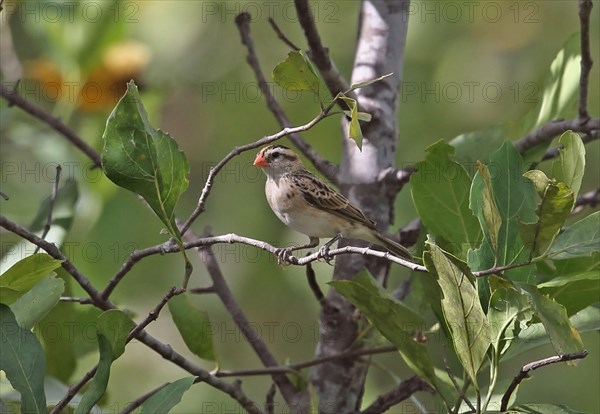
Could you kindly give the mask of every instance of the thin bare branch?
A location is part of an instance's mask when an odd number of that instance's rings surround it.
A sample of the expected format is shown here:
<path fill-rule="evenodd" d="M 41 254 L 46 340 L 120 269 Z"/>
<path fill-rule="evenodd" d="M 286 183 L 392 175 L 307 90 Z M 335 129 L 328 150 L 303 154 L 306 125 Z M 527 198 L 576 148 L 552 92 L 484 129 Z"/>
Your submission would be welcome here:
<path fill-rule="evenodd" d="M 576 132 L 591 133 L 591 132 L 600 130 L 600 119 L 596 118 L 580 119 L 552 121 L 531 132 L 515 142 L 515 146 L 521 154 L 543 142 L 549 141 L 561 134 L 569 130 Z"/>
<path fill-rule="evenodd" d="M 54 207 L 56 200 L 61 174 L 62 169 L 61 165 L 57 165 L 54 184 L 52 190 L 49 201 L 48 212 L 46 223 L 44 226 L 43 231 L 40 237 L 41 239 L 45 239 L 51 227 Z M 38 253 L 40 247 L 37 245 L 34 254 Z"/>
<path fill-rule="evenodd" d="M 433 388 L 418 376 L 412 376 L 410 379 L 403 381 L 390 391 L 381 395 L 369 406 L 360 413 L 363 414 L 378 414 L 383 413 L 393 406 L 411 397 L 415 393 L 421 391 L 425 391 L 433 394 L 435 392 Z"/>
<path fill-rule="evenodd" d="M 579 0 L 579 12 L 581 36 L 580 40 L 581 56 L 581 70 L 579 88 L 579 118 L 583 120 L 589 119 L 589 115 L 587 105 L 588 98 L 589 76 L 593 63 L 590 50 L 590 16 L 593 5 L 591 0 Z"/>
<path fill-rule="evenodd" d="M 291 128 L 292 124 L 285 112 L 276 100 L 260 66 L 250 31 L 250 17 L 247 13 L 243 13 L 237 16 L 236 21 L 241 38 L 242 43 L 246 46 L 248 52 L 247 61 L 252 69 L 257 80 L 261 91 L 265 97 L 267 106 L 282 128 Z M 333 183 L 337 183 L 337 175 L 338 167 L 318 154 L 298 133 L 289 133 L 289 139 L 299 150 L 315 167 L 320 173 Z"/>
<path fill-rule="evenodd" d="M 580 212 L 587 206 L 594 208 L 600 205 L 600 186 L 594 190 L 585 193 L 578 198 L 575 204 L 575 207 L 572 214 L 576 214 Z"/>
<path fill-rule="evenodd" d="M 89 298 L 73 297 L 69 297 L 61 296 L 60 299 L 61 302 L 73 302 L 85 305 L 89 304 L 93 304 L 91 299 Z"/>
<path fill-rule="evenodd" d="M 95 366 L 86 373 L 78 382 L 73 384 L 69 387 L 67 392 L 63 398 L 57 402 L 57 403 L 48 414 L 60 414 L 62 411 L 81 389 L 84 385 L 92 379 L 96 372 L 98 366 Z"/>
<path fill-rule="evenodd" d="M 335 96 L 340 93 L 350 89 L 350 85 L 347 80 L 343 77 L 331 59 L 328 50 L 323 45 L 317 28 L 315 22 L 314 16 L 310 8 L 308 0 L 294 0 L 299 22 L 303 30 L 309 46 L 309 56 L 319 70 L 332 96 Z M 356 99 L 356 95 L 353 93 L 346 94 L 352 98 Z"/>
<path fill-rule="evenodd" d="M 212 281 L 214 291 L 230 314 L 233 320 L 253 349 L 265 367 L 271 367 L 278 366 L 278 362 L 272 354 L 261 337 L 256 335 L 248 319 L 234 297 L 223 275 L 218 262 L 209 246 L 201 246 L 198 251 Z M 273 374 L 273 380 L 277 385 L 286 402 L 292 403 L 303 397 L 300 394 L 287 376 L 280 374 Z M 200 238 L 188 231 L 186 238 L 193 241 L 199 240 Z"/>
<path fill-rule="evenodd" d="M 529 373 L 537 369 L 548 365 L 566 361 L 581 359 L 585 358 L 588 354 L 588 350 L 583 350 L 579 352 L 554 356 L 529 363 L 523 366 L 514 378 L 502 398 L 501 403 L 500 411 L 503 412 L 507 410 L 511 395 L 517 387 L 524 379 L 529 377 Z"/>
<path fill-rule="evenodd" d="M 164 296 L 161 300 L 148 314 L 145 319 L 132 329 L 127 338 L 126 343 L 130 342 L 134 338 L 153 321 L 157 320 L 161 310 L 168 302 L 172 297 L 179 295 L 185 292 L 183 288 L 172 287 Z"/>
<path fill-rule="evenodd" d="M 132 412 L 159 391 L 171 383 L 165 383 L 153 389 L 137 398 L 129 403 L 125 407 L 119 414 L 128 414 Z"/>
<path fill-rule="evenodd" d="M 295 50 L 300 50 L 300 48 L 295 45 L 283 32 L 272 17 L 269 17 L 268 21 L 280 40 L 282 40 L 290 49 Z"/>
<path fill-rule="evenodd" d="M 15 105 L 22 109 L 26 112 L 45 123 L 64 137 L 89 157 L 93 162 L 95 167 L 101 167 L 101 159 L 100 154 L 85 142 L 78 134 L 65 124 L 58 118 L 53 116 L 42 108 L 26 100 L 4 83 L 0 83 L 0 95 L 6 99 L 10 105 Z"/>
<path fill-rule="evenodd" d="M 393 346 L 382 346 L 380 347 L 356 350 L 350 350 L 337 354 L 324 357 L 316 358 L 300 363 L 273 367 L 248 370 L 221 370 L 215 376 L 222 377 L 256 376 L 265 375 L 271 375 L 275 373 L 298 373 L 300 370 L 329 362 L 338 360 L 358 358 L 362 356 L 366 356 L 384 353 L 396 352 L 397 348 Z"/>
<path fill-rule="evenodd" d="M 275 414 L 275 407 L 274 400 L 276 393 L 277 388 L 275 383 L 272 383 L 270 386 L 266 396 L 264 408 L 265 414 Z"/>

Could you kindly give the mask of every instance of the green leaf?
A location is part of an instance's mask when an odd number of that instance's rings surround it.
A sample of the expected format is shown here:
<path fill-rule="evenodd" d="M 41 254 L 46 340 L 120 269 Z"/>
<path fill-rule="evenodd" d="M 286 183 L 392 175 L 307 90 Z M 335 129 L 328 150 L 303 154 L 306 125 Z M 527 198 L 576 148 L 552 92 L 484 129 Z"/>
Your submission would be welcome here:
<path fill-rule="evenodd" d="M 560 182 L 564 183 L 573 190 L 576 199 L 580 189 L 585 169 L 585 156 L 586 152 L 584 144 L 579 135 L 571 131 L 567 131 L 560 137 L 559 142 L 564 148 L 559 149 L 559 159 L 555 160 L 552 165 L 552 172 L 553 178 Z"/>
<path fill-rule="evenodd" d="M 577 352 L 583 350 L 583 345 L 579 333 L 572 325 L 563 306 L 555 301 L 540 293 L 535 286 L 524 284 L 519 284 L 519 286 L 527 295 L 534 309 L 534 313 L 543 325 L 557 354 L 561 354 Z M 574 364 L 574 362 L 567 362 L 567 364 Z"/>
<path fill-rule="evenodd" d="M 584 412 L 574 410 L 565 405 L 552 404 L 540 403 L 524 403 L 510 408 L 506 413 L 527 414 L 587 414 Z"/>
<path fill-rule="evenodd" d="M 470 192 L 470 202 L 469 206 L 478 219 L 484 234 L 484 238 L 488 240 L 493 250 L 497 252 L 498 244 L 498 237 L 502 219 L 495 203 L 489 170 L 487 166 L 478 161 L 477 166 L 478 172 L 473 181 Z"/>
<path fill-rule="evenodd" d="M 114 358 L 110 341 L 102 334 L 98 332 L 99 360 L 96 372 L 91 382 L 89 387 L 82 397 L 80 402 L 75 409 L 75 414 L 88 414 L 104 394 L 107 387 L 110 374 L 110 368 Z"/>
<path fill-rule="evenodd" d="M 212 332 L 209 318 L 206 312 L 200 310 L 194 306 L 191 302 L 188 294 L 182 294 L 172 298 L 168 303 L 169 308 L 174 322 L 189 350 L 199 357 L 206 360 L 215 361 L 216 357 L 213 346 Z"/>
<path fill-rule="evenodd" d="M 98 332 L 104 336 L 110 344 L 113 357 L 113 361 L 122 355 L 125 349 L 126 340 L 130 332 L 136 325 L 127 314 L 117 309 L 112 309 L 102 313 L 98 318 L 97 323 Z"/>
<path fill-rule="evenodd" d="M 522 158 L 511 143 L 507 141 L 500 148 L 491 155 L 489 168 L 495 204 L 502 220 L 498 234 L 497 249 L 494 250 L 489 239 L 484 239 L 484 243 L 477 249 L 469 252 L 468 261 L 470 268 L 474 270 L 482 270 L 495 266 L 501 266 L 518 263 L 528 262 L 530 254 L 528 249 L 521 239 L 519 222 L 532 223 L 537 222 L 536 209 L 536 196 L 535 189 L 531 181 L 521 176 L 525 170 Z M 535 278 L 534 273 L 535 265 L 528 265 L 504 272 L 511 280 L 533 282 Z M 483 202 L 476 198 L 481 198 L 482 194 L 472 190 L 471 195 L 472 199 L 471 204 L 475 210 L 478 217 L 482 215 Z M 482 175 L 478 172 L 474 180 L 482 180 Z M 473 188 L 483 188 L 483 184 L 477 183 Z"/>
<path fill-rule="evenodd" d="M 354 90 L 358 89 L 363 88 L 372 84 L 380 81 L 393 75 L 393 73 L 388 73 L 388 74 L 381 76 L 377 78 L 373 79 L 363 82 L 352 84 L 350 90 Z"/>
<path fill-rule="evenodd" d="M 64 281 L 61 279 L 50 278 L 44 279 L 23 295 L 16 301 L 10 305 L 11 310 L 14 314 L 19 326 L 25 329 L 30 329 L 48 313 L 59 301 L 64 289 Z"/>
<path fill-rule="evenodd" d="M 487 316 L 490 327 L 490 333 L 492 340 L 492 344 L 499 355 L 503 355 L 521 330 L 526 328 L 533 316 L 532 308 L 526 296 L 513 288 L 502 287 L 495 290 L 491 296 Z"/>
<path fill-rule="evenodd" d="M 109 117 L 103 136 L 104 146 L 102 157 L 103 168 L 108 178 L 116 184 L 142 196 L 165 225 L 172 236 L 180 241 L 180 234 L 175 223 L 174 210 L 180 196 L 188 186 L 189 165 L 186 157 L 179 149 L 175 140 L 168 134 L 153 128 L 150 124 L 135 84 L 132 80 L 127 85 L 127 91 L 118 103 Z"/>
<path fill-rule="evenodd" d="M 350 117 L 349 130 L 349 138 L 353 139 L 356 143 L 359 149 L 363 148 L 362 147 L 362 141 L 363 137 L 361 128 L 359 122 L 358 104 L 354 99 L 343 96 L 339 98 L 346 104 L 350 111 L 345 111 L 346 115 Z"/>
<path fill-rule="evenodd" d="M 532 181 L 537 192 L 540 197 L 543 197 L 547 187 L 551 182 L 544 172 L 539 170 L 531 170 L 526 172 L 522 175 L 526 178 Z"/>
<path fill-rule="evenodd" d="M 592 253 L 600 251 L 600 212 L 596 211 L 583 219 L 575 223 L 567 229 L 556 238 L 555 242 L 548 252 L 547 256 L 553 259 L 566 259 L 578 257 L 590 256 Z"/>
<path fill-rule="evenodd" d="M 168 383 L 142 404 L 141 409 L 141 414 L 165 414 L 167 413 L 180 402 L 183 395 L 191 386 L 195 382 L 195 377 L 186 377 L 170 383 Z"/>
<path fill-rule="evenodd" d="M 491 154 L 499 148 L 505 142 L 507 135 L 506 128 L 502 126 L 493 126 L 477 131 L 464 133 L 451 140 L 450 144 L 456 149 L 455 160 L 463 165 L 475 165 L 478 161 L 485 164 L 489 163 Z"/>
<path fill-rule="evenodd" d="M 20 327 L 15 317 L 8 306 L 0 304 L 0 337 L 2 345 L 2 352 L 0 352 L 0 370 L 4 371 L 13 388 L 21 394 L 21 412 L 42 414 L 46 414 L 46 400 L 44 390 L 45 356 L 41 346 L 33 334 L 28 330 Z"/>
<path fill-rule="evenodd" d="M 451 334 L 451 338 L 456 353 L 461 363 L 474 385 L 478 390 L 477 373 L 491 343 L 490 328 L 488 321 L 481 306 L 475 284 L 475 279 L 465 263 L 445 252 L 434 244 L 427 241 L 428 251 L 423 257 L 428 270 L 436 277 L 442 292 L 442 308 L 446 324 Z"/>
<path fill-rule="evenodd" d="M 517 123 L 511 125 L 509 136 L 516 139 L 521 137 L 555 119 L 568 119 L 576 115 L 576 104 L 578 96 L 581 58 L 579 33 L 575 33 L 557 54 L 545 75 L 539 102 Z M 539 162 L 552 141 L 547 140 L 537 147 L 528 151 L 524 156 L 529 162 Z"/>
<path fill-rule="evenodd" d="M 61 266 L 62 260 L 57 260 L 45 253 L 38 253 L 27 257 L 16 263 L 0 276 L 0 287 L 5 287 L 15 291 L 19 292 L 19 296 L 31 289 L 44 278 L 50 274 L 54 270 Z M 8 303 L 1 299 L 2 303 Z"/>
<path fill-rule="evenodd" d="M 287 58 L 283 61 L 277 64 L 273 71 L 272 75 L 275 82 L 283 88 L 292 91 L 309 91 L 315 94 L 320 100 L 320 78 L 312 63 L 304 51 L 299 50 L 289 52 Z"/>
<path fill-rule="evenodd" d="M 455 149 L 443 141 L 438 141 L 427 148 L 427 155 L 425 160 L 417 164 L 418 171 L 411 175 L 410 181 L 412 189 L 412 197 L 419 216 L 432 235 L 443 238 L 448 242 L 456 246 L 455 250 L 459 252 L 466 252 L 468 248 L 477 246 L 481 238 L 481 230 L 476 218 L 469 209 L 469 193 L 471 185 L 471 180 L 463 167 L 451 159 Z M 441 215 L 444 219 L 440 220 Z"/>
<path fill-rule="evenodd" d="M 546 344 L 550 342 L 542 323 L 531 324 L 527 329 L 521 331 L 518 337 L 513 341 L 511 346 L 503 358 L 505 360 L 512 358 Z M 590 306 L 574 315 L 569 319 L 572 326 L 581 333 L 600 331 L 600 309 Z"/>
<path fill-rule="evenodd" d="M 521 234 L 523 241 L 529 248 L 532 253 L 539 251 L 541 257 L 551 247 L 552 243 L 569 216 L 575 204 L 574 192 L 562 182 L 557 183 L 553 180 L 548 180 L 545 188 L 542 193 L 542 198 L 538 206 L 536 213 L 538 217 L 537 223 L 531 224 L 525 223 L 521 223 Z M 537 188 L 541 186 L 540 174 L 531 170 L 530 174 L 526 173 L 524 176 L 528 178 L 533 176 L 534 184 Z"/>
<path fill-rule="evenodd" d="M 600 272 L 596 271 L 560 276 L 549 281 L 538 285 L 540 293 L 548 296 L 565 307 L 568 315 L 572 315 L 587 307 L 600 301 Z"/>
<path fill-rule="evenodd" d="M 411 369 L 435 387 L 435 376 L 432 362 L 426 347 L 413 339 L 415 332 L 420 331 L 424 321 L 418 315 L 395 299 L 387 292 L 376 284 L 366 272 L 361 272 L 351 280 L 342 280 L 329 282 L 337 291 L 367 316 L 376 329 L 392 343 L 398 350 L 403 359 Z"/>

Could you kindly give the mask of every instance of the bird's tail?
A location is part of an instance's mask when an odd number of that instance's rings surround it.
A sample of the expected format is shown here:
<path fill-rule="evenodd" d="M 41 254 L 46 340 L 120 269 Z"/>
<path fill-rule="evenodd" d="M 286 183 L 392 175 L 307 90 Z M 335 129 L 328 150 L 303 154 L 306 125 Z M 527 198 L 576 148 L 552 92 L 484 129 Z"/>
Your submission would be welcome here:
<path fill-rule="evenodd" d="M 375 239 L 373 242 L 385 248 L 390 252 L 399 257 L 411 260 L 414 259 L 413 255 L 405 247 L 398 243 L 377 232 L 374 232 L 373 235 Z"/>

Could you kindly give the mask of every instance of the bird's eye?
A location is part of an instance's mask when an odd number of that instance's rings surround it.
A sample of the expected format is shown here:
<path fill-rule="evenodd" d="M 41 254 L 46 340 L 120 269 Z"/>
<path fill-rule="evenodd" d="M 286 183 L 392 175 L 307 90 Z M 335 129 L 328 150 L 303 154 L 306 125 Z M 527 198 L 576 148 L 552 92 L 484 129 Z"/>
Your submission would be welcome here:
<path fill-rule="evenodd" d="M 277 152 L 273 152 L 271 155 L 272 160 L 273 159 L 276 159 L 280 157 L 281 153 Z"/>

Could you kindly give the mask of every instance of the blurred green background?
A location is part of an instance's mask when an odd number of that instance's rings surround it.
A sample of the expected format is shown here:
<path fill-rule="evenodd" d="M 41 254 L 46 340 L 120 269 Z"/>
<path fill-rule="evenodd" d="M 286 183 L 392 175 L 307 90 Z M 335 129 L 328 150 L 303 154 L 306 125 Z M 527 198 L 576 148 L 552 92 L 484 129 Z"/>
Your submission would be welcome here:
<path fill-rule="evenodd" d="M 6 2 L 0 15 L 2 31 L 1 69 L 3 81 L 12 84 L 21 78 L 20 93 L 70 124 L 91 145 L 100 151 L 105 120 L 123 91 L 125 81 L 135 77 L 153 125 L 171 133 L 191 162 L 190 186 L 179 204 L 178 217 L 185 218 L 192 212 L 210 167 L 233 148 L 280 130 L 263 102 L 233 20 L 242 11 L 252 14 L 252 31 L 263 69 L 269 80 L 271 70 L 289 51 L 268 25 L 271 16 L 294 43 L 306 47 L 292 1 L 154 1 Z M 399 168 L 422 160 L 426 146 L 440 139 L 450 140 L 461 133 L 520 119 L 541 97 L 542 75 L 566 40 L 579 29 L 576 1 L 490 1 L 472 2 L 412 1 L 399 114 L 400 135 L 397 158 Z M 63 163 L 63 178 L 74 177 L 80 185 L 81 195 L 73 228 L 65 243 L 67 255 L 101 289 L 133 250 L 165 241 L 159 220 L 134 195 L 116 187 L 90 167 L 89 160 L 48 127 L 2 101 L 0 116 L 1 146 L 1 188 L 11 199 L 0 204 L 3 214 L 24 225 L 30 223 L 41 199 L 51 190 L 56 164 Z M 257 331 L 280 362 L 298 362 L 312 358 L 317 340 L 319 310 L 300 267 L 281 268 L 271 256 L 246 246 L 222 245 L 213 249 L 235 294 Z M 205 212 L 192 227 L 199 234 L 208 225 L 215 234 L 236 233 L 282 246 L 305 241 L 303 236 L 286 229 L 269 210 L 263 195 L 264 176 L 251 165 L 255 153 L 246 153 L 234 159 L 217 178 Z M 589 385 L 600 383 L 599 336 L 585 333 L 584 340 L 591 355 L 576 367 L 552 366 L 538 372 L 521 387 L 517 401 L 564 403 L 576 409 L 600 413 L 600 396 Z M 119 411 L 128 402 L 160 384 L 183 377 L 185 373 L 134 341 L 114 365 L 105 404 L 108 411 Z M 114 292 L 114 303 L 135 313 L 139 321 L 171 286 L 180 283 L 183 269 L 178 255 L 152 257 L 140 262 Z M 359 1 L 312 1 L 313 11 L 323 40 L 341 72 L 349 79 L 352 67 Z M 258 368 L 261 364 L 217 300 L 208 294 L 196 298 L 198 305 L 208 311 L 214 325 L 214 338 L 222 369 Z M 367 404 L 398 381 L 411 375 L 398 355 L 374 356 L 364 400 Z M 176 412 L 241 412 L 227 397 L 201 383 L 186 394 Z M 329 118 L 303 136 L 322 154 L 337 163 L 340 159 L 339 118 Z M 319 112 L 315 98 L 282 91 L 272 83 L 273 90 L 295 125 L 305 123 Z M 147 330 L 191 359 L 166 311 Z M 598 187 L 600 146 L 597 141 L 587 146 L 586 178 L 582 192 Z M 408 187 L 397 197 L 394 230 L 416 218 Z M 435 411 L 443 408 L 430 397 L 420 394 L 389 412 Z M 503 367 L 502 375 L 509 380 L 523 363 L 553 354 L 548 347 L 518 357 Z M 254 400 L 262 402 L 270 383 L 269 377 L 244 378 L 243 387 Z M 593 117 L 600 113 L 600 66 L 596 63 L 591 74 L 589 109 Z M 592 13 L 592 59 L 599 63 L 600 6 L 596 4 Z M 192 255 L 195 267 L 191 286 L 207 286 L 210 282 L 201 262 Z M 96 362 L 96 354 L 90 354 L 80 361 L 73 379 L 77 379 Z M 324 290 L 333 268 L 319 263 L 315 270 Z M 396 287 L 409 275 L 405 270 L 393 267 L 389 286 Z M 441 360 L 443 341 L 433 336 L 429 342 Z M 17 239 L 2 233 L 2 253 Z M 196 361 L 210 371 L 212 364 Z"/>

